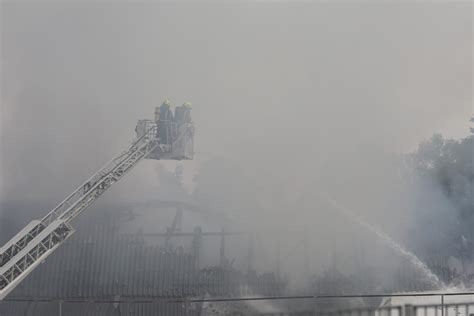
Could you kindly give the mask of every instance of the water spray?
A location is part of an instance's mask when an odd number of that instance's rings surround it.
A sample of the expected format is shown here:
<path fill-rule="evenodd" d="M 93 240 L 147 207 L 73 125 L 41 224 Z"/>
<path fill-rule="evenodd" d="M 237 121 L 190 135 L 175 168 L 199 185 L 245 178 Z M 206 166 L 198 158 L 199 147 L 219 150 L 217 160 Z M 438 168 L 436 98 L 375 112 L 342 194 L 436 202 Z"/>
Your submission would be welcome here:
<path fill-rule="evenodd" d="M 361 226 L 367 229 L 376 235 L 388 245 L 392 249 L 404 257 L 420 271 L 421 271 L 426 278 L 430 283 L 432 285 L 439 289 L 443 289 L 447 286 L 440 280 L 438 276 L 431 271 L 428 266 L 424 263 L 414 254 L 405 248 L 395 241 L 387 234 L 375 226 L 370 224 L 364 220 L 354 212 L 345 207 L 341 205 L 327 193 L 323 193 L 329 203 L 333 207 L 338 211 L 344 215 L 352 219 Z"/>

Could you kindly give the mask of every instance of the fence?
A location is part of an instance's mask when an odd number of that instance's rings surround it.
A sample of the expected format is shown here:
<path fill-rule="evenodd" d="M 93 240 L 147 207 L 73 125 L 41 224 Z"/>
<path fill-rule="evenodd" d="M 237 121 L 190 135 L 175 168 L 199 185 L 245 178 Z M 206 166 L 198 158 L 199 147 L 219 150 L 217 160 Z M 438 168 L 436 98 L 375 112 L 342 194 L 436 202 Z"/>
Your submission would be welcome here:
<path fill-rule="evenodd" d="M 0 304 L 0 316 L 26 315 L 71 316 L 81 315 L 85 316 L 144 315 L 194 316 L 225 315 L 286 316 L 428 316 L 474 316 L 474 293 L 417 293 L 411 294 L 324 296 L 311 295 L 295 296 L 220 298 L 148 298 L 80 299 L 60 300 L 52 299 L 8 298 Z M 384 304 L 391 304 L 386 306 L 373 306 L 353 308 L 335 309 L 329 310 L 319 307 L 318 303 L 328 299 L 342 302 L 349 299 L 360 298 L 376 298 L 374 297 L 385 298 Z M 393 304 L 388 299 L 392 299 L 397 304 Z M 431 301 L 425 305 L 422 301 Z M 404 301 L 410 303 L 401 305 Z"/>
<path fill-rule="evenodd" d="M 403 308 L 400 306 L 393 306 L 391 307 L 365 308 L 347 309 L 341 310 L 319 311 L 315 311 L 314 315 L 319 316 L 404 316 Z"/>
<path fill-rule="evenodd" d="M 448 316 L 467 316 L 474 315 L 474 302 L 467 302 L 463 303 L 460 303 L 436 305 L 425 305 L 413 306 L 413 316 L 441 316 L 439 315 Z"/>

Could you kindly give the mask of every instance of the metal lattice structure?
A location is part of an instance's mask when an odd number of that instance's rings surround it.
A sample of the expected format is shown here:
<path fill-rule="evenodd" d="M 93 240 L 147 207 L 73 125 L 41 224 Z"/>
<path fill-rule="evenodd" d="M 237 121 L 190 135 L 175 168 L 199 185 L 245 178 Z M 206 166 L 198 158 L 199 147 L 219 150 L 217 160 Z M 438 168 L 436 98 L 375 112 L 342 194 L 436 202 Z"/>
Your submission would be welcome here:
<path fill-rule="evenodd" d="M 81 185 L 56 207 L 40 220 L 35 220 L 31 222 L 5 245 L 0 248 L 0 301 L 10 292 L 49 255 L 75 232 L 70 224 L 72 220 L 92 204 L 105 192 L 143 159 L 160 147 L 162 152 L 166 153 L 176 149 L 168 144 L 165 148 L 161 143 L 162 139 L 158 131 L 160 122 L 155 122 L 150 128 L 140 134 L 137 140 L 125 151 L 113 159 Z M 186 137 L 194 136 L 188 133 Z M 187 124 L 192 126 L 192 121 Z"/>

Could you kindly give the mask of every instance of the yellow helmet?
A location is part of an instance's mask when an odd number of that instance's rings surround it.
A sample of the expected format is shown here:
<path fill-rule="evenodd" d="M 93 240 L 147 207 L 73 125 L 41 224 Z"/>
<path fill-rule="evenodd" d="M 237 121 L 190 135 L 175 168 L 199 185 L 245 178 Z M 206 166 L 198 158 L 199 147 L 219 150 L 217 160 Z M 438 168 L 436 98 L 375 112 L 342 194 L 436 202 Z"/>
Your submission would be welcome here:
<path fill-rule="evenodd" d="M 171 101 L 169 99 L 165 99 L 165 100 L 162 104 L 162 106 L 170 107 L 171 105 Z"/>

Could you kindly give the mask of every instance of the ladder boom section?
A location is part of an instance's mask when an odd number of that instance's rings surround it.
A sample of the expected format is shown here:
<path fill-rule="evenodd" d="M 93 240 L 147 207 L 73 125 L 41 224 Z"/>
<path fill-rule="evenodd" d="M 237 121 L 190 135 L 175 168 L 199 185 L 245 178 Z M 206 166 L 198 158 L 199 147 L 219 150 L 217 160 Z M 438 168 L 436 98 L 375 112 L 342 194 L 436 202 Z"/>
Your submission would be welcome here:
<path fill-rule="evenodd" d="M 67 198 L 40 220 L 33 221 L 0 249 L 0 300 L 10 291 L 48 255 L 69 237 L 74 231 L 69 222 L 87 208 L 100 196 L 158 146 L 157 139 L 146 134 L 138 139 L 125 151 L 108 163 L 73 192 Z"/>
<path fill-rule="evenodd" d="M 24 248 L 13 258 L 0 268 L 0 301 L 14 289 L 27 275 L 33 271 L 35 267 L 39 264 L 68 238 L 74 233 L 74 229 L 67 223 L 61 220 L 56 220 L 43 230 Z"/>
<path fill-rule="evenodd" d="M 150 142 L 152 141 L 148 141 L 137 147 L 119 163 L 109 172 L 104 175 L 84 194 L 82 198 L 77 201 L 59 217 L 67 222 L 69 222 L 89 206 L 113 184 L 118 181 L 140 161 L 148 155 L 157 145 Z"/>

